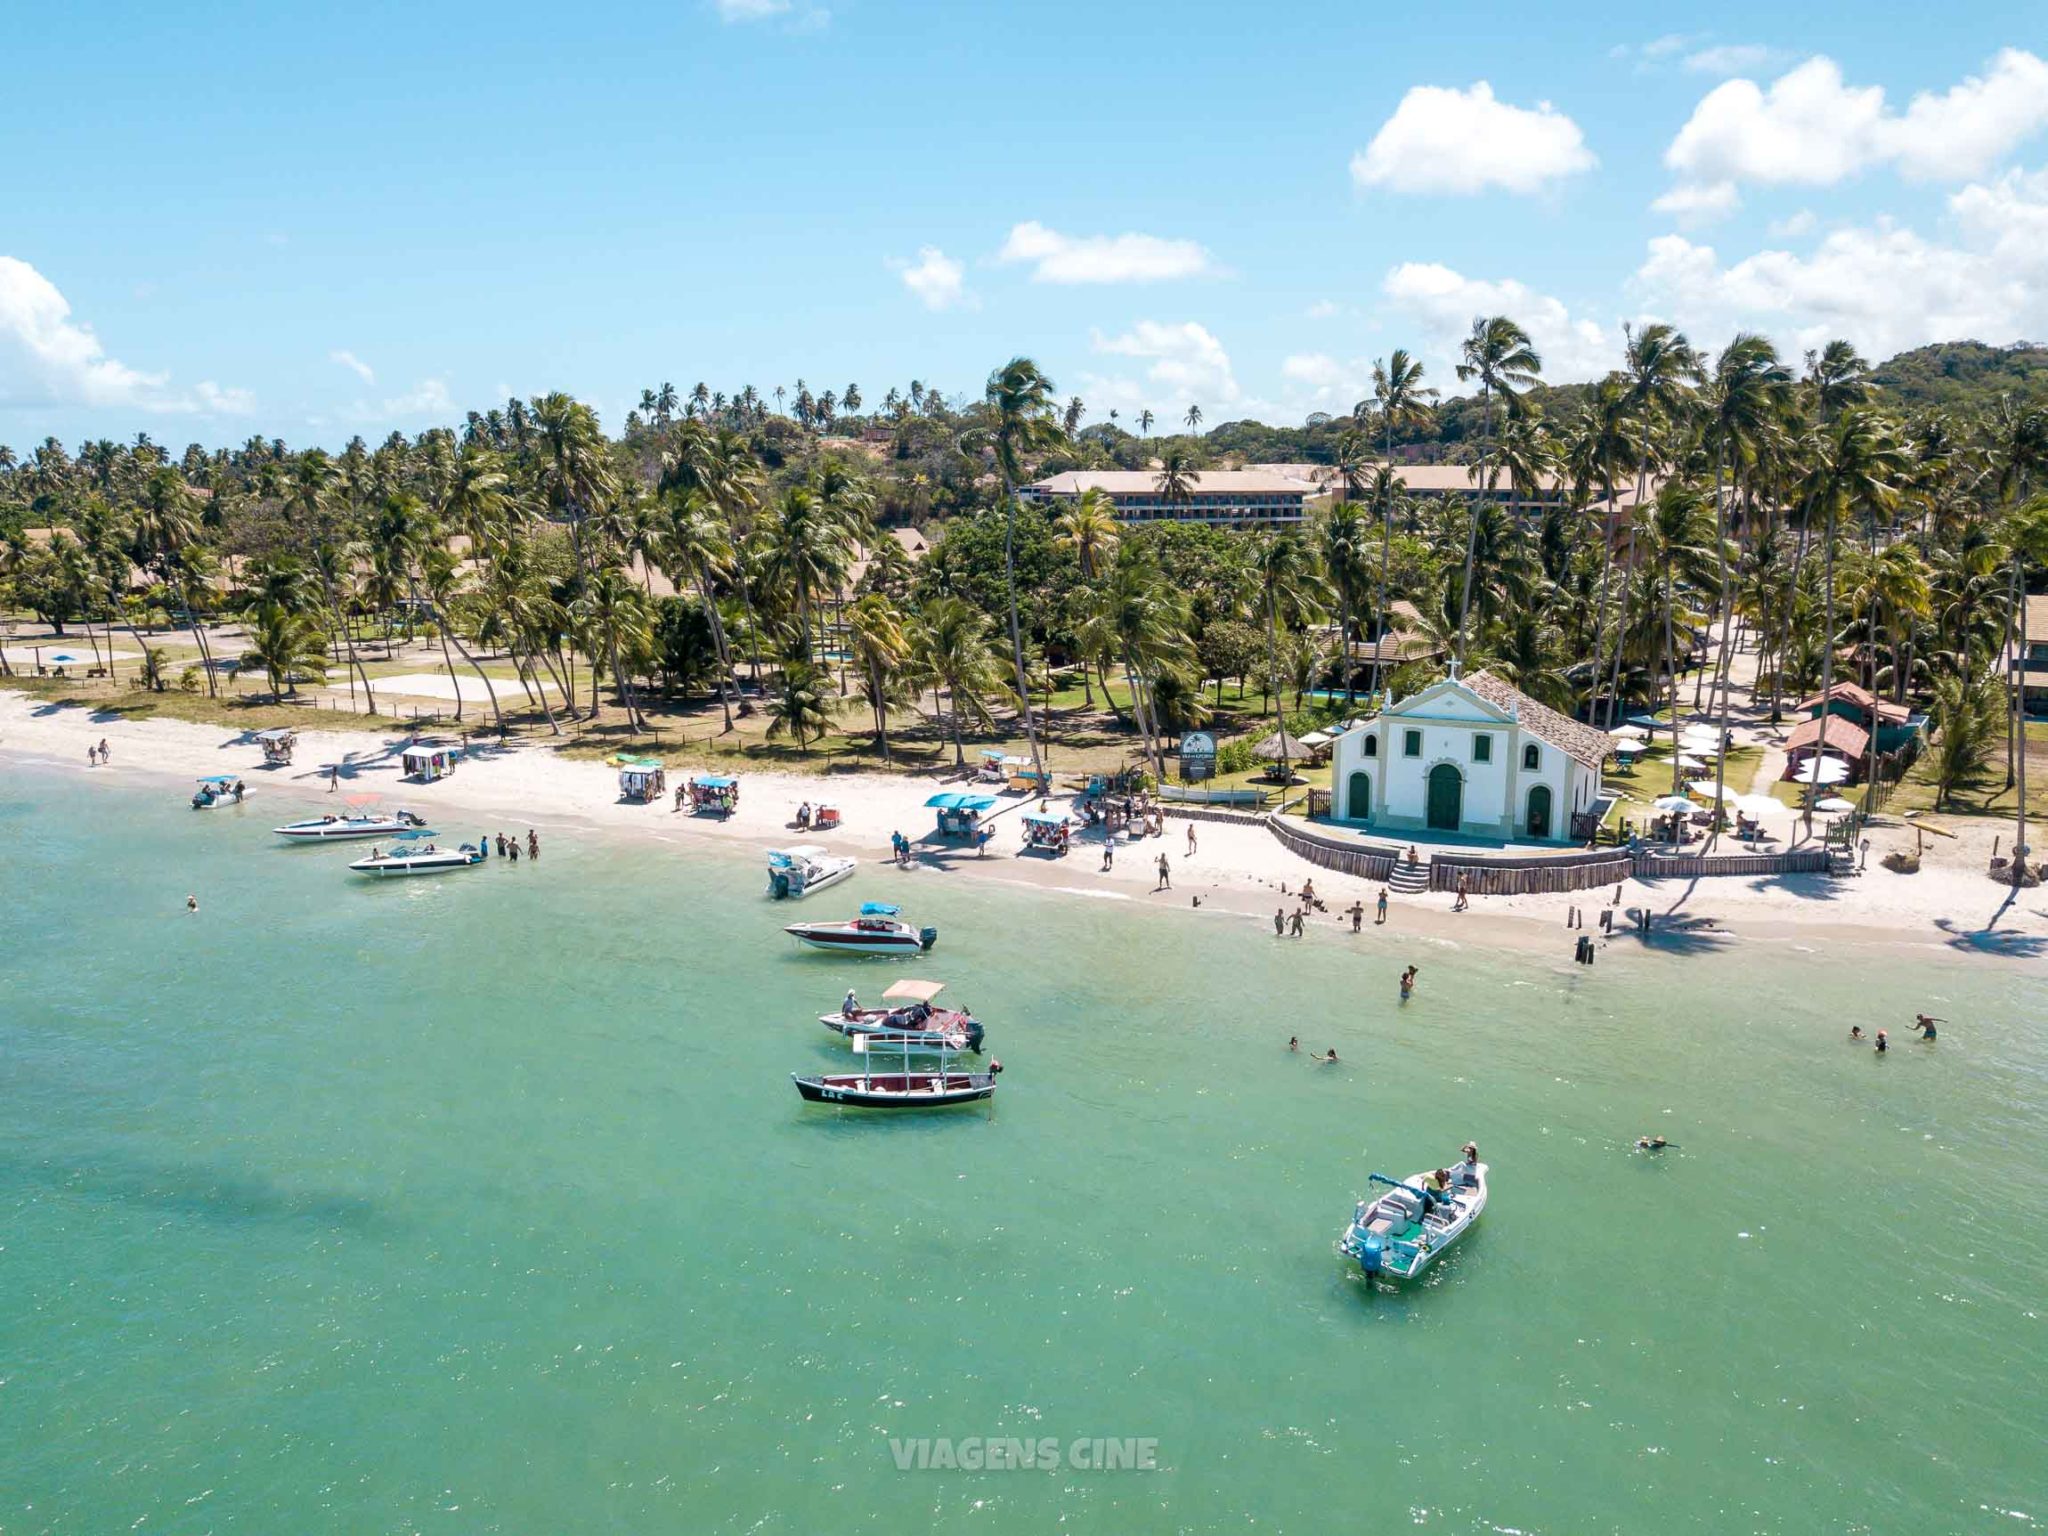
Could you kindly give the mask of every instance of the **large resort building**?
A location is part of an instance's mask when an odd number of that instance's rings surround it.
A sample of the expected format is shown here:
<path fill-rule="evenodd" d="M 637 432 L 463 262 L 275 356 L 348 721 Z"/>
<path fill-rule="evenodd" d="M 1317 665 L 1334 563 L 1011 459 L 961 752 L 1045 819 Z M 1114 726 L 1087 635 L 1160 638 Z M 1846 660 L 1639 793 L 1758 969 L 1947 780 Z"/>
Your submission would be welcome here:
<path fill-rule="evenodd" d="M 1052 506 L 1077 500 L 1085 491 L 1096 490 L 1108 496 L 1125 522 L 1190 521 L 1234 526 L 1299 523 L 1314 509 L 1341 498 L 1343 487 L 1331 466 L 1308 464 L 1259 464 L 1237 469 L 1196 471 L 1187 476 L 1186 495 L 1169 497 L 1158 470 L 1068 471 L 1022 486 L 1019 497 L 1029 504 Z M 1476 465 L 1395 465 L 1395 473 L 1411 496 L 1472 498 L 1482 494 L 1482 478 Z M 1540 484 L 1517 491 L 1504 473 L 1489 493 L 1493 500 L 1536 508 L 1556 500 L 1562 493 L 1562 483 L 1546 475 Z M 1368 479 L 1380 466 L 1371 464 L 1360 475 Z"/>

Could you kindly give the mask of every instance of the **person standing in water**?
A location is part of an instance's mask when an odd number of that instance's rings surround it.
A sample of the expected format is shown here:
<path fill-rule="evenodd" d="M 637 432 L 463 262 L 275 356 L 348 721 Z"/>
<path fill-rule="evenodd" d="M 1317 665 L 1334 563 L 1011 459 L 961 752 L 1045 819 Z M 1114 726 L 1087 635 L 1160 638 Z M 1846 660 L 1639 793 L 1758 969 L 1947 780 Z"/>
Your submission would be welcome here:
<path fill-rule="evenodd" d="M 1378 893 L 1376 905 L 1376 925 L 1384 925 L 1387 920 L 1389 904 L 1389 896 L 1387 888 L 1383 886 Z"/>
<path fill-rule="evenodd" d="M 527 855 L 530 860 L 537 861 L 539 857 L 539 845 L 536 832 L 530 828 L 527 834 Z"/>
<path fill-rule="evenodd" d="M 1921 1039 L 1926 1042 L 1933 1042 L 1937 1037 L 1937 1024 L 1948 1022 L 1944 1019 L 1937 1019 L 1922 1013 L 1916 1015 L 1915 1025 L 1921 1032 Z"/>
<path fill-rule="evenodd" d="M 1887 1032 L 1881 1028 L 1877 1032 L 1875 1038 L 1875 1050 L 1877 1054 L 1885 1054 L 1888 1050 L 1888 1041 Z"/>
<path fill-rule="evenodd" d="M 1285 936 L 1286 926 L 1286 917 L 1284 908 L 1276 908 L 1274 919 L 1274 927 L 1276 936 Z"/>
<path fill-rule="evenodd" d="M 186 906 L 188 913 L 196 914 L 199 909 L 196 893 L 188 895 Z"/>
<path fill-rule="evenodd" d="M 1400 997 L 1405 1001 L 1411 996 L 1414 989 L 1419 968 L 1412 964 L 1405 969 L 1400 978 Z"/>

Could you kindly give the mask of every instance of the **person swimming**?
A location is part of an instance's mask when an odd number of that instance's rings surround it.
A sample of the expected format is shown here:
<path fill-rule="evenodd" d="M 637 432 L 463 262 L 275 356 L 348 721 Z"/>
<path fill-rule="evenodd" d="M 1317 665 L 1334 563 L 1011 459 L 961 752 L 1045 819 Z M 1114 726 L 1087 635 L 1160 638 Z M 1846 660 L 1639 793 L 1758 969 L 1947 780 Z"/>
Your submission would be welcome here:
<path fill-rule="evenodd" d="M 1662 1135 L 1640 1137 L 1635 1141 L 1635 1150 L 1647 1152 L 1664 1150 L 1671 1145 Z"/>
<path fill-rule="evenodd" d="M 1859 1025 L 1852 1025 L 1848 1038 L 1851 1042 L 1862 1042 L 1865 1038 Z"/>
<path fill-rule="evenodd" d="M 1336 1049 L 1332 1048 L 1323 1055 L 1313 1058 L 1320 1064 L 1335 1064 L 1339 1061 Z"/>
<path fill-rule="evenodd" d="M 1298 1053 L 1300 1049 L 1300 1044 L 1298 1036 L 1290 1036 L 1287 1047 L 1290 1052 Z"/>

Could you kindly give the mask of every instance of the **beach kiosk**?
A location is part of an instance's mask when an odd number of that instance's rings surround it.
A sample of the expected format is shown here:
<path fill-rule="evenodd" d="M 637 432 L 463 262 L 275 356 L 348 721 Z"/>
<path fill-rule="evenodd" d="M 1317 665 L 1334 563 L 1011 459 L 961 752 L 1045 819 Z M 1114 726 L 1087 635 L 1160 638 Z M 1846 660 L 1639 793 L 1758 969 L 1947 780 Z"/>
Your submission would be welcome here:
<path fill-rule="evenodd" d="M 266 766 L 283 766 L 291 764 L 296 741 L 294 729 L 280 727 L 257 732 L 255 739 L 261 750 Z"/>
<path fill-rule="evenodd" d="M 666 793 L 665 777 L 661 760 L 651 757 L 618 755 L 609 760 L 618 768 L 621 799 L 627 803 L 644 804 L 660 798 Z"/>
<path fill-rule="evenodd" d="M 736 809 L 739 790 L 738 780 L 734 777 L 721 775 L 706 775 L 690 779 L 687 787 L 693 814 L 714 814 L 723 819 L 729 818 Z"/>
<path fill-rule="evenodd" d="M 402 750 L 403 777 L 423 784 L 430 783 L 451 775 L 461 754 L 461 748 L 447 744 L 416 743 Z"/>
<path fill-rule="evenodd" d="M 1066 855 L 1070 847 L 1072 829 L 1066 814 L 1031 811 L 1023 814 L 1022 821 L 1024 843 L 1026 850 L 1047 852 L 1057 857 Z"/>
<path fill-rule="evenodd" d="M 940 837 L 978 841 L 980 836 L 980 819 L 996 802 L 992 797 L 956 792 L 948 792 L 931 796 L 925 806 L 937 810 L 937 832 Z"/>

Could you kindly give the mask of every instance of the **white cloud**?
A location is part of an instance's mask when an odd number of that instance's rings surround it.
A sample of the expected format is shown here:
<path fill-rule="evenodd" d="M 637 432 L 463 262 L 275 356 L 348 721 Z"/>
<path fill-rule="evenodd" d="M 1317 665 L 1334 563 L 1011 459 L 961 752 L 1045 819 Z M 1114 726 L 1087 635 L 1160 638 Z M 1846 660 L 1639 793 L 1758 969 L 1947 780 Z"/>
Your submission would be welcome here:
<path fill-rule="evenodd" d="M 352 352 L 346 349 L 337 349 L 330 352 L 330 360 L 349 369 L 366 383 L 373 383 L 375 379 L 374 370 Z"/>
<path fill-rule="evenodd" d="M 1644 296 L 1665 311 L 1685 318 L 1696 339 L 1747 327 L 1773 332 L 1788 353 L 1844 336 L 1874 357 L 1941 340 L 1969 337 L 1997 344 L 2048 333 L 2048 171 L 1963 187 L 1947 203 L 1956 239 L 1931 239 L 1890 221 L 1831 231 L 1808 253 L 1768 248 L 1726 265 L 1712 248 L 1673 234 L 1653 240 L 1634 281 Z"/>
<path fill-rule="evenodd" d="M 1634 61 L 1640 69 L 1681 53 L 1705 41 L 1708 34 L 1668 33 L 1641 44 L 1616 44 L 1609 49 L 1608 56 L 1617 61 Z"/>
<path fill-rule="evenodd" d="M 920 247 L 916 262 L 895 261 L 891 263 L 905 285 L 929 310 L 940 311 L 970 303 L 972 298 L 965 289 L 963 264 L 946 256 L 940 248 L 928 245 Z"/>
<path fill-rule="evenodd" d="M 1480 81 L 1467 90 L 1427 86 L 1411 87 L 1364 151 L 1353 156 L 1350 170 L 1355 184 L 1404 192 L 1474 194 L 1495 187 L 1518 193 L 1536 193 L 1551 181 L 1592 168 L 1597 163 L 1576 123 L 1544 101 L 1531 110 L 1497 100 L 1488 82 Z"/>
<path fill-rule="evenodd" d="M 1654 200 L 1651 206 L 1654 211 L 1670 215 L 1687 224 L 1710 222 L 1733 213 L 1741 204 L 1740 195 L 1733 181 L 1723 181 L 1709 183 L 1681 183 Z"/>
<path fill-rule="evenodd" d="M 363 422 L 414 421 L 443 422 L 454 415 L 455 409 L 445 379 L 429 376 L 411 390 L 380 402 L 356 401 L 343 415 L 350 419 Z"/>
<path fill-rule="evenodd" d="M 1335 414 L 1348 413 L 1359 400 L 1370 393 L 1370 373 L 1361 360 L 1342 361 L 1324 353 L 1289 354 L 1282 362 L 1281 373 L 1288 383 L 1299 387 L 1299 414 L 1315 411 L 1326 411 Z"/>
<path fill-rule="evenodd" d="M 1454 366 L 1461 341 L 1469 333 L 1474 317 L 1504 313 L 1525 328 L 1543 361 L 1543 376 L 1549 382 L 1569 382 L 1601 377 L 1619 361 L 1619 341 L 1595 321 L 1574 316 L 1560 299 L 1533 291 L 1517 280 L 1477 280 L 1435 263 L 1406 263 L 1389 270 L 1381 286 L 1386 297 L 1424 330 L 1428 343 L 1428 367 L 1438 388 L 1455 389 Z"/>
<path fill-rule="evenodd" d="M 1209 252 L 1195 241 L 1132 233 L 1109 236 L 1070 236 L 1051 229 L 1033 220 L 1014 225 L 996 259 L 1000 263 L 1026 263 L 1032 265 L 1031 281 L 1066 285 L 1163 281 L 1205 275 L 1215 271 Z"/>
<path fill-rule="evenodd" d="M 822 7 L 801 3 L 797 0 L 715 0 L 716 11 L 725 23 L 753 23 L 781 19 L 786 31 L 810 32 L 822 30 L 830 23 L 830 11 Z"/>
<path fill-rule="evenodd" d="M 1818 226 L 1818 216 L 1810 209 L 1803 208 L 1783 218 L 1772 221 L 1766 232 L 1773 238 L 1784 239 L 1801 238 L 1813 232 Z"/>
<path fill-rule="evenodd" d="M 73 318 L 70 305 L 59 290 L 29 262 L 0 255 L 0 406 L 27 407 L 76 406 L 129 408 L 155 413 L 225 413 L 246 411 L 254 402 L 246 390 L 224 389 L 209 380 L 189 394 L 170 389 L 168 372 L 146 373 L 109 356 L 93 329 Z"/>
<path fill-rule="evenodd" d="M 1343 307 L 1334 301 L 1325 299 L 1312 304 L 1304 311 L 1307 318 L 1315 320 L 1324 320 L 1333 318 L 1343 312 Z"/>
<path fill-rule="evenodd" d="M 1872 165 L 1891 164 L 1915 179 L 1962 179 L 1981 174 L 2048 122 L 2048 64 L 2031 54 L 2007 48 L 1994 59 L 1984 75 L 1970 77 L 1943 94 L 1916 94 L 1903 114 L 1888 111 L 1882 86 L 1849 87 L 1833 60 L 1817 55 L 1782 75 L 1765 90 L 1749 79 L 1734 79 L 1717 86 L 1700 101 L 1667 150 L 1665 164 L 1695 186 L 1744 181 L 1778 184 L 1830 185 Z"/>
<path fill-rule="evenodd" d="M 1189 404 L 1199 404 L 1212 425 L 1223 418 L 1220 411 L 1249 411 L 1260 403 L 1245 400 L 1224 345 L 1202 325 L 1192 321 L 1174 324 L 1143 320 L 1115 337 L 1093 332 L 1092 347 L 1097 354 L 1133 359 L 1145 364 L 1141 379 L 1125 375 L 1086 374 L 1080 392 L 1098 412 L 1115 406 L 1132 424 L 1140 410 L 1153 409 L 1164 428 L 1175 429 Z"/>
<path fill-rule="evenodd" d="M 201 381 L 196 387 L 195 394 L 196 398 L 195 409 L 202 414 L 229 415 L 247 415 L 255 410 L 255 397 L 250 390 L 234 387 L 223 387 L 212 381 Z"/>
<path fill-rule="evenodd" d="M 1775 66 L 1785 57 L 1779 50 L 1761 44 L 1723 44 L 1702 48 L 1688 55 L 1683 61 L 1684 69 L 1698 73 L 1732 75 L 1758 71 Z"/>

